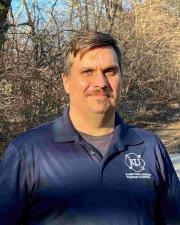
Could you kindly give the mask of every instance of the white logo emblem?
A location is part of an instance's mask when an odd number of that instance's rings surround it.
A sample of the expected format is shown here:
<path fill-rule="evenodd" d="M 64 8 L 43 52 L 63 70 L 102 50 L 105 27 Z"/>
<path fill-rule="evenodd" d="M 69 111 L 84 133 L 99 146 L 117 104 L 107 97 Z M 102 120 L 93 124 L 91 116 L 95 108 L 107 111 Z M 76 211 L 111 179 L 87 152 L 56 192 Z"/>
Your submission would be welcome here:
<path fill-rule="evenodd" d="M 125 157 L 125 164 L 127 165 L 129 169 L 134 171 L 135 172 L 140 172 L 144 170 L 145 170 L 145 162 L 141 157 L 141 155 L 138 155 L 134 153 L 128 153 L 130 154 L 126 154 Z"/>

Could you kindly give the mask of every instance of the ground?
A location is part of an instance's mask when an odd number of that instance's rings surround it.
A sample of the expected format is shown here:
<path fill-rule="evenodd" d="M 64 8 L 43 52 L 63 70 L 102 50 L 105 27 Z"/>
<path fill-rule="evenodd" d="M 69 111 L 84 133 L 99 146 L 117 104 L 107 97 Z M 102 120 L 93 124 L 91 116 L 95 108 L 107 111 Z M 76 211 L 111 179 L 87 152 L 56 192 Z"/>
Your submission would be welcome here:
<path fill-rule="evenodd" d="M 128 102 L 128 104 L 126 104 L 122 105 L 122 109 L 124 109 L 124 113 L 122 113 L 128 123 L 147 129 L 152 131 L 159 136 L 167 148 L 170 154 L 171 153 L 175 153 L 179 152 L 180 154 L 180 103 L 176 100 L 175 102 L 171 101 L 164 101 L 146 104 L 142 106 L 143 105 L 138 105 L 137 102 Z"/>
<path fill-rule="evenodd" d="M 157 133 L 163 142 L 171 153 L 179 152 L 180 154 L 180 121 L 176 121 L 166 125 L 167 124 L 157 127 L 155 132 Z"/>

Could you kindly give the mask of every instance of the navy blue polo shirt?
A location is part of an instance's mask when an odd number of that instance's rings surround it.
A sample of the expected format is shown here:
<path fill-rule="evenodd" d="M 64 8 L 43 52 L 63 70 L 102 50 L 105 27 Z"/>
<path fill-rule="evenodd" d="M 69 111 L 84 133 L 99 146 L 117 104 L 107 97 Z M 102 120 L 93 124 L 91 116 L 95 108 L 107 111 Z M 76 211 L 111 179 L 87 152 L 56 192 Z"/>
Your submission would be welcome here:
<path fill-rule="evenodd" d="M 106 155 L 102 158 L 97 149 L 85 142 L 74 128 L 69 118 L 68 109 L 66 109 L 62 117 L 34 129 L 32 129 L 20 135 L 11 142 L 3 158 L 0 163 L 0 225 L 110 225 L 152 225 L 179 224 L 178 220 L 180 216 L 180 184 L 172 164 L 165 148 L 159 139 L 151 133 L 138 128 L 132 127 L 126 124 L 116 115 L 116 125 L 113 138 Z"/>

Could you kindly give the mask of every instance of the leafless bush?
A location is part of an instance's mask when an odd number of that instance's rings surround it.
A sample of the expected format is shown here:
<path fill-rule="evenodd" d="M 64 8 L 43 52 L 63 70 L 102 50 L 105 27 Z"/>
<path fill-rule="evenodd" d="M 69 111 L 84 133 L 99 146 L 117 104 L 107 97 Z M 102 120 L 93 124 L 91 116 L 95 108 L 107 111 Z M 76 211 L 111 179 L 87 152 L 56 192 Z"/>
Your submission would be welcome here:
<path fill-rule="evenodd" d="M 126 102 L 128 99 L 135 102 L 135 107 L 133 108 L 138 114 L 140 110 L 145 110 L 149 107 L 149 103 L 167 102 L 172 101 L 176 102 L 180 96 L 180 43 L 180 18 L 168 5 L 166 1 L 156 0 L 158 1 L 144 1 L 144 4 L 137 4 L 134 0 L 133 10 L 128 13 L 124 12 L 116 16 L 115 24 L 113 29 L 113 33 L 120 41 L 122 47 L 125 73 L 125 80 L 123 96 Z"/>

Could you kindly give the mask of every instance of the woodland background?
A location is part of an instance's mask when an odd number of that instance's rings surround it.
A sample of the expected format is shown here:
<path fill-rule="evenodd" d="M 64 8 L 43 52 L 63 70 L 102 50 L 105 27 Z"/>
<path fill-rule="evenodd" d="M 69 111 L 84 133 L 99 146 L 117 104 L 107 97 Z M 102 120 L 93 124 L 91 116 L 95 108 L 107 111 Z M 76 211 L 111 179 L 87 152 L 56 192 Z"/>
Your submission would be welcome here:
<path fill-rule="evenodd" d="M 8 142 L 18 134 L 39 124 L 57 117 L 68 103 L 61 81 L 61 74 L 63 63 L 63 53 L 70 38 L 81 30 L 94 30 L 112 33 L 119 41 L 122 53 L 125 76 L 125 82 L 119 112 L 127 122 L 158 132 L 165 132 L 164 141 L 172 152 L 180 150 L 180 123 L 179 119 L 180 109 L 180 0 L 133 0 L 129 1 L 115 0 L 54 0 L 50 1 L 40 0 L 0 0 L 0 158 Z"/>

